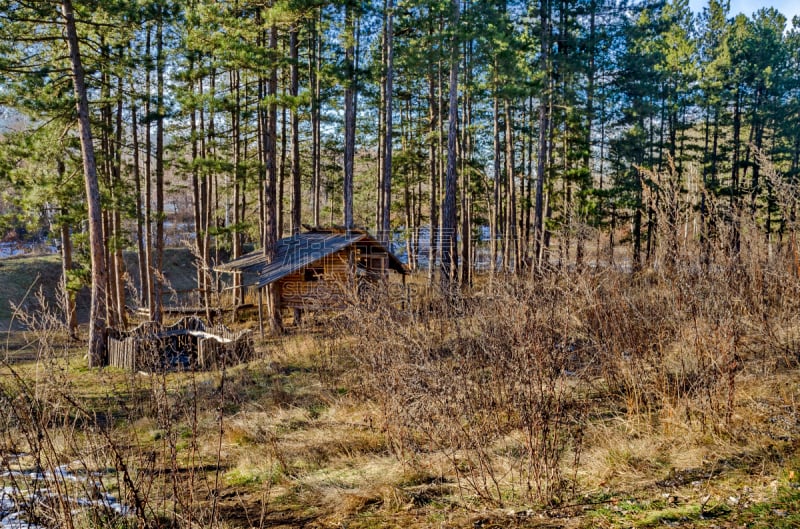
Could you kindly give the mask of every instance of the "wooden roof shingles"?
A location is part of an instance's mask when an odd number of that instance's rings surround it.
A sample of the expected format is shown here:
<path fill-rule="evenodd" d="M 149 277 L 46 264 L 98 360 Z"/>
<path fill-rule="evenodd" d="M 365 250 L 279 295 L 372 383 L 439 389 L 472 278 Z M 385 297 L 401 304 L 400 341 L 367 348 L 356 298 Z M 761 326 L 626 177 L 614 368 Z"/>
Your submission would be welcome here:
<path fill-rule="evenodd" d="M 384 253 L 388 256 L 390 268 L 402 274 L 407 274 L 407 270 L 400 260 L 364 231 L 333 231 L 313 230 L 279 240 L 274 260 L 268 264 L 262 250 L 256 250 L 229 262 L 216 266 L 215 270 L 223 272 L 247 272 L 257 274 L 258 278 L 254 284 L 263 287 L 306 267 L 323 258 L 354 244 L 370 248 L 370 253 Z"/>

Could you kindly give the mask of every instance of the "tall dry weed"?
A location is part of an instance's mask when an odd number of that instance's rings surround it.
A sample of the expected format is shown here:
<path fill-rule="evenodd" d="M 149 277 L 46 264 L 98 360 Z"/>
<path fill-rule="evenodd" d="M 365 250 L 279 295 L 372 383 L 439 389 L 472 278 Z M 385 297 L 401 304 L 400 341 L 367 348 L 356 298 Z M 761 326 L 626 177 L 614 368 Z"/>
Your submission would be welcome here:
<path fill-rule="evenodd" d="M 0 472 L 5 494 L 11 494 L 23 520 L 45 527 L 212 527 L 220 525 L 219 495 L 223 467 L 221 447 L 230 392 L 225 383 L 227 377 L 225 369 L 210 379 L 199 380 L 193 371 L 178 380 L 164 368 L 145 376 L 129 372 L 121 385 L 118 374 L 99 371 L 87 373 L 76 367 L 75 342 L 69 338 L 62 315 L 49 307 L 41 290 L 24 309 L 16 309 L 16 317 L 29 339 L 26 351 L 7 352 L 0 380 Z M 151 425 L 150 431 L 138 431 L 130 425 L 140 422 Z M 212 447 L 200 445 L 205 435 L 211 438 Z M 33 361 L 15 362 L 20 355 Z"/>
<path fill-rule="evenodd" d="M 578 396 L 582 379 L 579 371 L 568 371 L 577 351 L 563 339 L 567 315 L 560 308 L 563 290 L 554 283 L 547 295 L 538 294 L 530 282 L 509 282 L 490 287 L 478 298 L 463 298 L 459 300 L 430 299 L 425 311 L 410 315 L 392 308 L 388 303 L 371 302 L 367 311 L 360 305 L 352 309 L 349 332 L 356 336 L 350 348 L 365 391 L 380 403 L 384 416 L 384 428 L 398 456 L 411 461 L 418 452 L 439 451 L 450 461 L 454 475 L 463 490 L 495 505 L 523 500 L 548 504 L 563 500 L 572 490 L 563 460 L 570 455 L 573 462 L 579 453 L 582 408 Z"/>
<path fill-rule="evenodd" d="M 765 221 L 716 197 L 706 195 L 701 220 L 697 194 L 686 189 L 698 185 L 696 174 L 684 178 L 671 162 L 666 174 L 647 176 L 654 183 L 648 206 L 652 209 L 651 267 L 638 271 L 584 267 L 579 269 L 556 268 L 536 278 L 497 276 L 481 289 L 443 299 L 430 292 L 418 297 L 411 310 L 401 310 L 377 291 L 364 303 L 354 303 L 343 332 L 341 364 L 350 366 L 365 396 L 381 404 L 385 433 L 399 458 L 412 463 L 420 453 L 437 452 L 446 456 L 461 490 L 497 505 L 521 500 L 543 504 L 559 502 L 574 490 L 570 477 L 579 464 L 583 428 L 590 417 L 619 416 L 657 434 L 669 434 L 677 424 L 682 432 L 695 430 L 732 437 L 752 427 L 737 417 L 742 374 L 797 367 L 800 331 L 800 283 L 794 239 L 794 189 L 774 183 L 771 191 L 784 219 L 781 238 L 764 236 Z"/>
<path fill-rule="evenodd" d="M 109 429 L 111 417 L 100 410 L 81 403 L 69 374 L 72 343 L 64 327 L 62 315 L 51 309 L 40 288 L 27 310 L 15 306 L 15 317 L 25 328 L 30 340 L 27 347 L 34 351 L 36 359 L 32 373 L 20 374 L 15 366 L 7 361 L 2 367 L 6 375 L 0 383 L 0 426 L 5 485 L 13 497 L 19 515 L 28 522 L 48 527 L 79 527 L 86 523 L 99 525 L 113 523 L 124 527 L 129 522 L 146 526 L 147 516 L 141 494 L 123 450 L 123 444 Z"/>

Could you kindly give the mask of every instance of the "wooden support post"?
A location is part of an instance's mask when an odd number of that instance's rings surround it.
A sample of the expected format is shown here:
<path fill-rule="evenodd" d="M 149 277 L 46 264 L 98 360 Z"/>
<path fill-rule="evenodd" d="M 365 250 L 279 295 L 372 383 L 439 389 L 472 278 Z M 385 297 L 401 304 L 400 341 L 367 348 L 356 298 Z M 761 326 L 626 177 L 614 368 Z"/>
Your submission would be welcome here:
<path fill-rule="evenodd" d="M 352 295 L 354 299 L 358 299 L 357 281 L 356 272 L 356 266 L 357 258 L 356 253 L 359 249 L 351 247 L 352 248 L 348 251 L 348 255 L 347 270 L 349 287 Z"/>
<path fill-rule="evenodd" d="M 403 290 L 401 306 L 401 310 L 406 310 L 409 304 L 408 301 L 408 290 L 406 282 L 406 275 L 401 273 L 402 277 L 402 290 Z"/>
<path fill-rule="evenodd" d="M 284 332 L 281 310 L 282 312 L 282 306 L 281 302 L 282 294 L 282 287 L 280 282 L 275 282 L 268 286 L 268 295 L 270 311 L 270 319 L 271 331 L 276 334 L 280 334 Z"/>
<path fill-rule="evenodd" d="M 260 335 L 263 341 L 264 335 L 264 328 L 263 299 L 263 287 L 257 284 L 257 288 L 258 300 L 257 299 L 258 306 L 258 313 L 259 329 Z"/>
<path fill-rule="evenodd" d="M 238 305 L 237 301 L 237 290 L 236 285 L 241 283 L 239 279 L 241 272 L 237 271 L 232 274 L 231 297 L 231 304 L 233 308 L 233 322 L 235 322 L 236 310 Z"/>

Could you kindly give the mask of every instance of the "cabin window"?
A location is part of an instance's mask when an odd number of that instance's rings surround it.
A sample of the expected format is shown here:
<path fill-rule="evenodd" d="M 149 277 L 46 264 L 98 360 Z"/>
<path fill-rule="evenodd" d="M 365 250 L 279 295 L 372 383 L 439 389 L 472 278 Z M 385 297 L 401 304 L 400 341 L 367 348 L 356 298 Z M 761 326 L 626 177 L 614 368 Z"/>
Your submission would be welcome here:
<path fill-rule="evenodd" d="M 381 273 L 385 271 L 386 265 L 386 261 L 385 257 L 381 256 L 371 257 L 370 256 L 369 261 L 368 269 L 372 272 L 377 273 Z"/>
<path fill-rule="evenodd" d="M 319 281 L 324 273 L 324 267 L 309 267 L 304 270 L 304 281 L 309 282 Z"/>
<path fill-rule="evenodd" d="M 359 257 L 358 265 L 359 267 L 369 271 L 383 271 L 386 267 L 386 262 L 387 258 L 382 255 L 371 255 L 363 255 Z"/>

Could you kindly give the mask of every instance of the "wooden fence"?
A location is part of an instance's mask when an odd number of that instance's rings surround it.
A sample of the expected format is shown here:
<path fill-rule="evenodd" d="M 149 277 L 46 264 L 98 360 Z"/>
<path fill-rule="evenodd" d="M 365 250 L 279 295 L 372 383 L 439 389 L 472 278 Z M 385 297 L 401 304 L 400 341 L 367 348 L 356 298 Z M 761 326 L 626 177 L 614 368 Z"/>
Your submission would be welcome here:
<path fill-rule="evenodd" d="M 229 366 L 252 359 L 254 351 L 252 332 L 248 330 L 233 332 L 220 324 L 207 330 L 201 319 L 188 317 L 171 326 L 162 327 L 148 321 L 131 331 L 125 332 L 110 330 L 107 341 L 108 351 L 108 365 L 129 370 L 141 370 L 154 371 L 166 369 L 217 369 L 225 365 Z"/>

